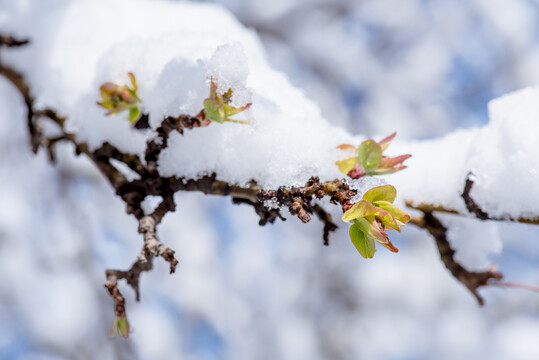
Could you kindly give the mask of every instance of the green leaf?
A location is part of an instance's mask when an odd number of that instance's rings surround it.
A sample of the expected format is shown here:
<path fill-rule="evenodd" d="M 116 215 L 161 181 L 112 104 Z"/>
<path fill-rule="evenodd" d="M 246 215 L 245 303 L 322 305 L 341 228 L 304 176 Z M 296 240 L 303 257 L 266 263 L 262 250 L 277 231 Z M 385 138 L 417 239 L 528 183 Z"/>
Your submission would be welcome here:
<path fill-rule="evenodd" d="M 394 186 L 390 185 L 384 185 L 376 187 L 369 190 L 364 194 L 363 199 L 373 203 L 377 201 L 386 201 L 392 204 L 395 199 L 396 195 L 396 190 Z"/>
<path fill-rule="evenodd" d="M 353 220 L 354 225 L 360 229 L 366 236 L 374 239 L 380 243 L 383 244 L 389 241 L 387 233 L 380 228 L 377 221 L 373 218 L 359 218 Z"/>
<path fill-rule="evenodd" d="M 396 206 L 389 202 L 385 201 L 375 201 L 374 205 L 387 211 L 391 213 L 400 224 L 401 226 L 410 220 L 410 216 Z"/>
<path fill-rule="evenodd" d="M 380 163 L 382 156 L 382 151 L 381 147 L 378 143 L 371 139 L 370 139 L 361 143 L 358 148 L 358 162 L 362 165 L 365 170 L 370 171 L 376 169 Z"/>
<path fill-rule="evenodd" d="M 116 316 L 113 321 L 112 327 L 110 332 L 110 336 L 114 336 L 116 334 L 118 326 L 118 319 Z"/>
<path fill-rule="evenodd" d="M 224 120 L 227 122 L 229 122 L 243 124 L 250 124 L 251 122 L 251 120 L 250 119 L 244 120 L 238 120 L 227 118 Z"/>
<path fill-rule="evenodd" d="M 392 228 L 400 232 L 400 225 L 391 213 L 365 200 L 362 200 L 355 205 L 343 215 L 343 221 L 354 221 L 358 227 L 362 228 L 364 232 L 374 237 L 379 238 L 383 241 L 388 236 L 374 224 L 375 220 L 381 221 L 384 225 Z M 378 234 L 379 229 L 384 234 Z M 357 224 L 356 221 L 360 221 Z"/>
<path fill-rule="evenodd" d="M 212 99 L 216 99 L 217 97 L 217 86 L 213 80 L 214 79 L 211 79 L 210 90 L 210 94 L 209 98 Z"/>
<path fill-rule="evenodd" d="M 395 218 L 390 212 L 383 210 L 382 210 L 379 215 L 378 217 L 382 223 L 386 226 L 396 230 L 399 232 L 402 230 L 400 230 L 400 226 L 399 224 Z"/>
<path fill-rule="evenodd" d="M 122 337 L 126 338 L 129 336 L 130 326 L 127 317 L 122 318 L 124 319 L 119 319 L 117 323 L 118 323 L 117 328 L 118 328 L 118 332 Z"/>
<path fill-rule="evenodd" d="M 133 90 L 135 93 L 138 89 L 138 86 L 136 81 L 135 76 L 132 72 L 128 72 L 128 76 L 130 79 L 133 86 Z"/>
<path fill-rule="evenodd" d="M 343 215 L 342 220 L 347 222 L 351 221 L 355 219 L 366 217 L 372 215 L 378 215 L 381 209 L 378 208 L 368 201 L 364 200 L 360 200 L 359 202 L 355 204 L 347 211 Z"/>
<path fill-rule="evenodd" d="M 369 175 L 373 176 L 376 175 L 383 175 L 392 174 L 398 171 L 402 170 L 406 168 L 406 166 L 400 166 L 402 167 L 397 167 L 389 169 L 383 168 L 379 168 L 373 171 L 369 172 Z"/>
<path fill-rule="evenodd" d="M 139 119 L 141 115 L 140 111 L 136 106 L 135 108 L 131 108 L 129 114 L 129 120 L 131 124 L 133 124 Z"/>
<path fill-rule="evenodd" d="M 393 133 L 387 137 L 378 142 L 379 145 L 381 146 L 382 152 L 385 151 L 391 142 L 396 136 L 397 133 L 395 132 Z"/>
<path fill-rule="evenodd" d="M 344 150 L 354 150 L 355 153 L 355 147 L 349 144 L 342 144 L 336 147 L 339 149 Z"/>
<path fill-rule="evenodd" d="M 224 107 L 226 117 L 232 116 L 242 112 L 248 109 L 248 108 L 253 104 L 249 103 L 244 106 L 235 107 L 230 105 L 224 104 L 223 105 L 223 109 Z"/>
<path fill-rule="evenodd" d="M 393 252 L 398 252 L 398 250 L 391 242 L 386 232 L 382 230 L 376 220 L 368 220 L 364 218 L 360 218 L 353 220 L 355 226 L 359 228 L 365 235 L 366 237 L 371 238 L 375 240 L 383 246 Z"/>
<path fill-rule="evenodd" d="M 352 242 L 360 254 L 365 258 L 372 258 L 376 252 L 374 239 L 368 238 L 356 225 L 352 224 L 350 227 L 349 232 Z"/>
<path fill-rule="evenodd" d="M 399 165 L 400 165 L 406 160 L 412 156 L 413 155 L 407 154 L 406 155 L 402 155 L 394 157 L 385 157 L 381 160 L 380 164 L 380 168 L 388 169 L 393 168 Z"/>
<path fill-rule="evenodd" d="M 222 97 L 223 101 L 223 105 L 224 103 L 225 105 L 230 103 L 232 96 L 232 89 L 229 88 L 225 93 L 223 93 Z"/>
<path fill-rule="evenodd" d="M 215 121 L 219 123 L 223 123 L 224 122 L 226 117 L 225 115 L 225 111 L 222 106 L 217 100 L 209 98 L 208 98 L 204 100 L 204 106 L 205 110 L 206 118 L 212 121 Z"/>
<path fill-rule="evenodd" d="M 337 161 L 335 163 L 338 167 L 341 172 L 347 175 L 349 171 L 353 169 L 356 163 L 356 157 L 352 157 L 350 158 L 349 158 Z"/>
<path fill-rule="evenodd" d="M 129 337 L 130 327 L 129 322 L 126 316 L 125 315 L 121 318 L 117 316 L 114 317 L 113 324 L 110 332 L 110 336 L 114 336 L 117 331 L 119 335 L 125 338 Z"/>

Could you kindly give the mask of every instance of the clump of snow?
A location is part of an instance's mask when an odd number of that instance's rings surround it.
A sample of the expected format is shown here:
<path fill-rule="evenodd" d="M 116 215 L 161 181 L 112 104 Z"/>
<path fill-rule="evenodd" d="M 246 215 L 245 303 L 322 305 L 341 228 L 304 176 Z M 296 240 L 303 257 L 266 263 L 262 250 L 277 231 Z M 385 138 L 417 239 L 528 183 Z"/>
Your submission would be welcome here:
<path fill-rule="evenodd" d="M 28 74 L 33 88 L 38 89 L 37 99 L 52 107 L 58 107 L 68 119 L 68 127 L 93 148 L 107 141 L 126 151 L 143 155 L 146 141 L 156 136 L 152 131 L 137 131 L 130 126 L 124 113 L 105 117 L 105 111 L 97 106 L 99 86 L 108 80 L 121 84 L 128 83 L 127 72 L 133 72 L 136 76 L 143 108 L 150 116 L 150 124 L 155 129 L 165 116 L 186 113 L 195 115 L 203 108 L 203 100 L 209 96 L 209 78 L 215 79 L 220 92 L 233 89 L 233 102 L 239 106 L 252 101 L 252 107 L 242 115 L 252 120 L 250 125 L 226 123 L 188 131 L 184 135 L 172 134 L 167 149 L 160 158 L 159 169 L 162 174 L 195 178 L 214 172 L 223 180 L 241 184 L 254 180 L 264 187 L 304 184 L 313 174 L 327 180 L 342 176 L 334 165 L 336 155 L 335 146 L 351 139 L 350 135 L 331 125 L 323 118 L 317 105 L 292 86 L 285 77 L 269 67 L 257 36 L 241 25 L 226 11 L 219 6 L 183 3 L 135 1 L 118 0 L 110 1 L 84 1 L 72 2 L 60 13 L 45 12 L 33 28 L 38 30 L 29 35 L 33 44 L 54 44 L 50 47 L 32 46 L 24 53 L 11 53 L 8 59 Z M 40 31 L 56 17 L 62 18 L 57 32 Z M 136 25 L 145 22 L 143 28 Z M 53 82 L 51 70 L 55 73 Z"/>
<path fill-rule="evenodd" d="M 143 155 L 147 140 L 155 138 L 155 131 L 164 117 L 198 113 L 209 94 L 209 81 L 214 79 L 221 94 L 232 88 L 234 105 L 242 105 L 252 101 L 252 107 L 241 115 L 253 121 L 248 125 L 226 123 L 187 131 L 182 135 L 173 132 L 158 162 L 161 175 L 194 178 L 213 173 L 222 180 L 243 185 L 255 180 L 262 187 L 273 188 L 283 185 L 301 186 L 313 175 L 324 181 L 343 177 L 333 162 L 343 154 L 334 148 L 341 143 L 359 144 L 358 138 L 331 124 L 322 116 L 319 107 L 291 84 L 285 76 L 270 67 L 258 38 L 218 5 L 169 2 L 82 0 L 35 17 L 31 11 L 14 12 L 13 21 L 4 20 L 6 27 L 15 31 L 27 31 L 33 43 L 23 50 L 6 53 L 6 60 L 26 74 L 39 104 L 55 107 L 68 118 L 67 127 L 94 148 L 107 141 L 125 151 Z M 409 153 L 414 156 L 407 161 L 408 169 L 385 179 L 370 179 L 349 183 L 361 194 L 369 188 L 387 182 L 395 185 L 401 198 L 443 206 L 463 213 L 467 211 L 461 196 L 468 173 L 474 173 L 475 184 L 471 194 L 484 211 L 495 217 L 534 216 L 539 213 L 538 199 L 539 143 L 534 139 L 539 130 L 539 88 L 529 88 L 493 101 L 489 105 L 491 123 L 482 128 L 457 131 L 439 139 L 411 142 L 395 142 L 388 151 L 389 156 Z M 143 110 L 149 114 L 152 130 L 139 131 L 130 126 L 125 113 L 106 117 L 105 110 L 97 106 L 99 86 L 105 82 L 128 83 L 127 72 L 136 74 Z M 60 24 L 56 32 L 45 31 L 51 22 Z"/>
<path fill-rule="evenodd" d="M 245 105 L 249 100 L 249 94 L 245 86 L 248 75 L 249 75 L 248 60 L 242 45 L 237 42 L 222 45 L 217 48 L 207 63 L 207 77 L 214 80 L 217 85 L 217 92 L 221 94 L 226 93 L 230 88 L 232 91 L 232 103 L 236 105 Z"/>
<path fill-rule="evenodd" d="M 352 190 L 356 190 L 357 194 L 353 200 L 354 201 L 359 201 L 363 196 L 366 191 L 372 188 L 388 184 L 385 178 L 379 177 L 374 176 L 372 177 L 362 177 L 356 180 L 347 179 L 348 184 Z"/>
<path fill-rule="evenodd" d="M 499 254 L 502 249 L 502 242 L 498 227 L 499 223 L 493 222 L 482 223 L 480 227 L 477 226 L 477 220 L 466 218 L 459 216 L 445 214 L 445 216 L 440 216 L 444 224 L 448 228 L 447 236 L 452 248 L 456 250 L 455 256 L 455 260 L 465 267 L 469 271 L 483 271 L 493 264 L 489 259 L 492 255 Z"/>
<path fill-rule="evenodd" d="M 418 204 L 422 202 L 439 205 L 466 213 L 466 208 L 461 197 L 468 174 L 473 174 L 474 185 L 470 195 L 479 206 L 491 216 L 504 218 L 535 217 L 539 214 L 539 189 L 536 185 L 539 181 L 539 143 L 536 138 L 539 131 L 539 87 L 530 87 L 493 100 L 489 104 L 490 123 L 482 128 L 457 131 L 439 139 L 408 143 L 396 143 L 392 150 L 412 153 L 413 157 L 407 161 L 408 169 L 393 176 L 390 181 L 395 184 L 403 196 Z"/>
<path fill-rule="evenodd" d="M 408 169 L 387 179 L 398 188 L 400 196 L 411 201 L 416 205 L 423 203 L 438 205 L 466 214 L 467 210 L 462 195 L 467 177 L 474 181 L 470 196 L 491 218 L 537 218 L 539 214 L 539 143 L 536 138 L 539 133 L 539 87 L 530 87 L 492 100 L 489 104 L 490 123 L 482 128 L 457 131 L 439 139 L 407 143 L 397 142 L 392 149 L 398 152 L 408 152 L 414 155 L 407 161 Z M 448 218 L 448 237 L 456 251 L 456 259 L 471 268 L 476 269 L 489 265 L 488 256 L 500 252 L 502 247 L 496 224 L 483 225 L 480 231 L 474 230 L 473 220 Z"/>
<path fill-rule="evenodd" d="M 478 129 L 462 130 L 451 133 L 441 138 L 429 140 L 410 142 L 400 142 L 396 140 L 387 151 L 394 151 L 398 154 L 403 153 L 413 154 L 411 158 L 405 161 L 408 168 L 388 177 L 388 181 L 395 185 L 401 196 L 417 205 L 423 203 L 439 205 L 466 213 L 466 208 L 460 196 L 464 188 L 465 178 L 470 169 L 465 166 L 467 160 L 470 155 L 472 144 L 477 135 Z"/>
<path fill-rule="evenodd" d="M 252 107 L 240 115 L 252 121 L 249 125 L 227 123 L 171 134 L 168 143 L 159 160 L 159 170 L 162 175 L 195 178 L 214 173 L 221 180 L 243 185 L 255 180 L 261 187 L 274 188 L 284 185 L 301 186 L 312 176 L 319 176 L 322 181 L 344 177 L 333 163 L 344 154 L 334 147 L 343 143 L 359 144 L 359 139 L 333 125 L 323 117 L 318 106 L 290 83 L 286 77 L 269 66 L 260 42 L 254 33 L 241 25 L 224 9 L 216 5 L 134 0 L 81 0 L 35 17 L 28 9 L 5 24 L 8 28 L 28 30 L 33 43 L 25 49 L 6 53 L 6 59 L 26 74 L 39 104 L 55 107 L 68 118 L 67 127 L 94 149 L 107 141 L 125 151 L 143 155 L 147 141 L 155 138 L 155 130 L 166 116 L 199 113 L 208 94 L 210 80 L 215 81 L 221 94 L 232 88 L 232 102 L 239 107 L 251 101 Z M 358 193 L 358 200 L 367 189 L 386 183 L 395 184 L 399 197 L 397 204 L 402 207 L 402 199 L 443 206 L 464 213 L 468 212 L 461 197 L 467 175 L 473 172 L 475 183 L 471 195 L 484 211 L 495 217 L 534 216 L 539 213 L 538 161 L 539 143 L 534 139 L 539 130 L 539 88 L 530 88 L 492 101 L 489 106 L 491 123 L 482 128 L 457 131 L 442 138 L 415 142 L 394 142 L 386 153 L 392 156 L 409 153 L 414 156 L 406 162 L 408 169 L 385 178 L 370 178 L 348 182 Z M 143 111 L 149 113 L 152 130 L 135 130 L 127 120 L 127 114 L 105 116 L 105 110 L 97 106 L 99 86 L 105 81 L 128 84 L 127 72 L 136 74 Z M 467 243 L 459 243 L 462 233 L 472 228 L 457 222 L 450 235 L 460 260 L 465 263 L 485 265 L 487 256 L 500 250 L 499 241 L 484 242 L 480 239 Z M 45 31 L 51 22 L 60 24 L 56 32 Z M 148 200 L 147 209 L 155 205 Z"/>
<path fill-rule="evenodd" d="M 68 119 L 67 126 L 94 149 L 107 141 L 125 151 L 143 155 L 147 141 L 156 137 L 155 131 L 164 117 L 199 113 L 209 93 L 210 78 L 217 84 L 220 94 L 232 88 L 234 105 L 240 106 L 252 101 L 252 107 L 240 115 L 251 120 L 249 125 L 226 123 L 187 131 L 182 135 L 173 132 L 158 162 L 161 175 L 195 178 L 214 173 L 222 180 L 243 185 L 255 180 L 261 187 L 274 188 L 284 185 L 301 186 L 312 176 L 319 176 L 323 181 L 343 177 L 333 162 L 343 154 L 334 147 L 343 143 L 359 144 L 359 139 L 332 125 L 322 115 L 318 106 L 290 84 L 286 77 L 269 66 L 260 42 L 254 33 L 241 25 L 224 9 L 216 5 L 134 0 L 81 0 L 36 16 L 27 9 L 4 23 L 16 32 L 25 30 L 33 42 L 27 48 L 6 53 L 6 60 L 26 74 L 39 104 L 55 107 Z M 485 212 L 498 217 L 534 216 L 539 213 L 538 161 L 539 143 L 534 139 L 539 130 L 539 88 L 530 88 L 492 101 L 489 106 L 491 123 L 482 128 L 457 131 L 442 138 L 415 142 L 395 142 L 387 151 L 388 155 L 413 154 L 407 162 L 408 169 L 385 178 L 370 178 L 348 182 L 358 193 L 358 199 L 370 188 L 386 183 L 395 184 L 399 196 L 398 205 L 402 207 L 402 199 L 443 206 L 464 213 L 468 212 L 461 197 L 467 175 L 473 171 L 475 183 L 471 195 Z M 105 110 L 97 106 L 100 85 L 105 82 L 128 83 L 127 72 L 136 74 L 143 110 L 149 114 L 152 130 L 138 131 L 128 123 L 126 113 L 106 117 Z M 462 242 L 473 226 L 455 220 L 449 234 L 459 260 L 466 264 L 486 265 L 488 255 L 501 250 L 500 242 L 474 235 L 474 241 Z M 56 32 L 46 31 L 51 22 L 59 24 Z M 149 199 L 144 206 L 150 210 L 155 204 Z M 491 238 L 495 238 L 496 228 L 491 226 Z M 43 9 L 37 4 L 34 13 Z"/>
<path fill-rule="evenodd" d="M 489 105 L 490 124 L 483 129 L 474 143 L 468 165 L 476 176 L 476 185 L 473 189 L 471 194 L 475 201 L 491 215 L 497 217 L 537 217 L 539 213 L 539 151 L 539 87 L 530 87 L 525 89 L 514 92 L 491 101 Z"/>
<path fill-rule="evenodd" d="M 360 262 L 342 227 L 328 250 L 312 241 L 320 236 L 321 224 L 288 221 L 286 226 L 258 227 L 253 209 L 197 194 L 178 194 L 179 211 L 166 217 L 159 231 L 162 239 L 178 252 L 184 268 L 173 277 L 162 276 L 168 265 L 157 260 L 156 271 L 143 275 L 143 302 L 135 305 L 132 293 L 126 287 L 133 341 L 110 341 L 107 328 L 113 315 L 109 307 L 103 306 L 102 267 L 127 268 L 140 249 L 135 220 L 124 213 L 124 206 L 84 157 L 74 157 L 72 147 L 59 151 L 60 167 L 51 167 L 42 153 L 30 156 L 24 122 L 24 107 L 16 92 L 1 80 L 0 146 L 3 152 L 0 180 L 5 193 L 0 204 L 1 287 L 0 317 L 1 353 L 31 358 L 56 354 L 82 354 L 89 358 L 114 359 L 121 353 L 144 358 L 258 358 L 261 353 L 270 358 L 382 358 L 395 357 L 428 358 L 438 348 L 452 358 L 537 358 L 537 347 L 533 345 L 539 333 L 533 300 L 492 302 L 486 310 L 478 311 L 471 296 L 440 265 L 434 244 L 424 231 L 407 227 L 399 256 L 379 250 L 375 262 Z M 136 72 L 145 111 L 149 112 L 153 129 L 164 116 L 198 112 L 209 91 L 206 65 L 221 46 L 240 42 L 250 70 L 241 86 L 252 94 L 255 125 L 224 124 L 173 135 L 174 148 L 161 159 L 161 171 L 195 176 L 217 170 L 220 177 L 242 181 L 252 177 L 269 186 L 284 181 L 301 183 L 318 171 L 340 178 L 332 163 L 341 154 L 332 147 L 343 142 L 360 144 L 347 134 L 326 124 L 315 107 L 281 75 L 266 68 L 256 38 L 219 7 L 134 0 L 23 1 L 4 1 L 0 21 L 4 29 L 32 39 L 31 47 L 3 51 L 1 56 L 26 73 L 39 104 L 55 107 L 69 119 L 69 125 L 94 147 L 107 140 L 127 151 L 140 152 L 153 133 L 132 130 L 123 114 L 106 118 L 96 104 L 99 85 L 105 81 L 128 82 L 126 71 Z M 536 179 L 523 169 L 536 169 L 532 139 L 536 131 L 533 98 L 517 93 L 491 103 L 492 122 L 486 128 L 460 132 L 427 142 L 395 143 L 387 150 L 390 155 L 412 153 L 407 170 L 385 178 L 369 178 L 350 184 L 361 192 L 386 181 L 397 186 L 399 196 L 465 210 L 460 198 L 466 174 L 471 168 L 477 175 L 472 195 L 486 211 L 515 213 L 532 208 L 537 194 L 523 185 Z M 321 61 L 349 81 L 358 81 L 357 73 L 367 74 L 372 86 L 395 82 L 397 71 L 386 71 L 370 53 L 362 53 L 328 36 L 322 43 L 332 41 L 333 52 L 322 46 L 319 38 L 311 44 L 318 54 L 345 61 Z M 483 257 L 499 245 L 497 231 L 489 224 L 443 217 L 460 262 L 485 264 Z M 394 114 L 392 124 L 408 129 L 419 115 L 386 99 L 401 99 L 410 88 L 403 82 L 395 95 L 381 89 L 374 94 L 378 108 L 370 120 L 379 129 L 388 127 L 388 113 Z M 405 12 L 379 18 L 392 23 L 421 22 Z M 436 126 L 412 127 L 411 136 L 442 128 L 434 115 Z M 267 336 L 274 333 L 300 335 L 293 347 L 286 337 Z M 398 332 L 394 346 L 387 347 L 387 331 Z M 428 99 L 409 90 L 412 100 L 429 103 Z M 249 6 L 263 8 L 267 17 L 276 13 L 261 3 Z M 271 2 L 270 8 L 291 6 L 289 1 Z M 155 206 L 155 199 L 147 199 L 143 205 L 147 211 Z M 463 339 L 461 328 L 474 330 Z M 50 326 L 51 309 L 58 326 Z M 327 149 L 327 158 L 312 159 Z M 518 293 L 505 292 L 506 299 Z"/>

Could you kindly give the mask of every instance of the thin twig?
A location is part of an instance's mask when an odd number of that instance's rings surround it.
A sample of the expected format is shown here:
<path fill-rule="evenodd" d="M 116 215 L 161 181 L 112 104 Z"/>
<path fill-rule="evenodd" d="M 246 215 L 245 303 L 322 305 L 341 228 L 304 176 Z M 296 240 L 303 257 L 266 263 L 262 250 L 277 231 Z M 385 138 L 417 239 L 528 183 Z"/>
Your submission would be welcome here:
<path fill-rule="evenodd" d="M 463 192 L 461 195 L 469 212 L 475 215 L 478 219 L 485 220 L 489 220 L 491 219 L 488 214 L 481 209 L 478 204 L 475 203 L 470 194 L 471 190 L 473 186 L 474 182 L 471 178 L 472 173 L 469 173 L 467 178 Z"/>
<path fill-rule="evenodd" d="M 488 285 L 495 286 L 505 288 L 513 288 L 520 289 L 528 291 L 537 292 L 539 292 L 539 286 L 514 282 L 493 281 Z"/>
<path fill-rule="evenodd" d="M 477 300 L 481 307 L 484 303 L 483 298 L 479 295 L 477 291 L 479 287 L 490 285 L 489 281 L 492 279 L 499 280 L 504 276 L 500 273 L 489 270 L 490 271 L 478 272 L 472 272 L 467 270 L 454 259 L 455 252 L 451 247 L 447 238 L 447 228 L 430 212 L 424 213 L 425 227 L 434 238 L 442 261 L 446 267 L 457 280 L 467 287 Z"/>
<path fill-rule="evenodd" d="M 424 213 L 427 212 L 440 212 L 452 214 L 464 217 L 469 217 L 469 215 L 450 208 L 445 207 L 440 205 L 436 205 L 427 203 L 420 203 L 416 205 L 414 201 L 410 200 L 406 200 L 405 203 L 407 207 L 418 210 Z M 516 218 L 505 218 L 493 217 L 489 216 L 486 220 L 505 222 L 511 222 L 529 224 L 535 225 L 539 225 L 539 218 L 535 217 L 533 218 L 522 217 Z"/>
<path fill-rule="evenodd" d="M 474 182 L 472 178 L 473 173 L 469 173 L 466 179 L 465 185 L 461 196 L 466 206 L 467 210 L 477 218 L 481 220 L 502 221 L 523 223 L 539 225 L 539 217 L 529 218 L 524 217 L 514 218 L 492 217 L 479 206 L 470 195 Z M 408 207 L 418 210 L 424 213 L 429 212 L 440 212 L 449 213 L 461 216 L 469 216 L 468 214 L 464 214 L 456 210 L 444 207 L 445 206 L 422 203 L 415 205 L 413 201 L 409 200 L 404 201 Z"/>
<path fill-rule="evenodd" d="M 338 226 L 334 223 L 331 216 L 323 207 L 318 204 L 314 204 L 312 208 L 313 211 L 324 224 L 323 233 L 323 240 L 325 246 L 329 246 L 329 233 L 337 230 Z"/>
<path fill-rule="evenodd" d="M 29 39 L 18 39 L 12 36 L 10 36 L 0 35 L 0 46 L 13 47 L 17 47 L 25 45 L 29 43 Z"/>

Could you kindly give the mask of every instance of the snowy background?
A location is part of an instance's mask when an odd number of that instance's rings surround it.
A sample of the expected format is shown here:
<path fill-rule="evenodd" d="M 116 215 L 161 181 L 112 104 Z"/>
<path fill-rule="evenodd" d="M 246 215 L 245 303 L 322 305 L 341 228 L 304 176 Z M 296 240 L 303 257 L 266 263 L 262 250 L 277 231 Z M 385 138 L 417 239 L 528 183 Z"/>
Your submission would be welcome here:
<path fill-rule="evenodd" d="M 2 58 L 26 74 L 39 104 L 55 107 L 70 118 L 69 126 L 95 147 L 104 139 L 137 153 L 150 133 L 132 131 L 121 115 L 111 118 L 95 105 L 102 81 L 127 82 L 126 71 L 135 71 L 145 108 L 155 122 L 165 114 L 197 113 L 209 89 L 204 76 L 218 74 L 237 90 L 239 102 L 253 101 L 253 126 L 226 124 L 171 137 L 171 152 L 164 154 L 159 167 L 164 173 L 218 171 L 223 179 L 240 182 L 254 178 L 266 185 L 302 182 L 315 172 L 328 179 L 339 175 L 331 165 L 334 145 L 398 131 L 399 142 L 387 149 L 390 155 L 412 152 L 408 170 L 385 179 L 397 186 L 401 195 L 419 201 L 431 201 L 462 209 L 457 197 L 467 170 L 480 171 L 474 196 L 483 207 L 499 216 L 539 213 L 539 194 L 536 189 L 539 152 L 534 139 L 539 130 L 539 90 L 531 88 L 495 101 L 487 107 L 488 100 L 539 82 L 539 3 L 535 1 L 299 1 L 223 1 L 221 6 L 180 4 L 175 1 L 74 1 L 0 0 L 0 30 L 33 40 L 27 49 L 2 49 Z M 167 264 L 156 260 L 154 271 L 141 277 L 142 302 L 136 304 L 131 290 L 123 287 L 133 332 L 127 340 L 107 336 L 113 316 L 111 300 L 103 287 L 105 268 L 129 268 L 141 247 L 136 221 L 125 213 L 123 204 L 87 159 L 74 157 L 71 146 L 60 147 L 58 165 L 51 166 L 43 152 L 31 155 L 22 100 L 4 79 L 0 83 L 0 359 L 361 359 L 539 359 L 539 299 L 537 294 L 515 290 L 484 289 L 487 305 L 480 309 L 471 295 L 444 269 L 431 237 L 409 225 L 402 234 L 389 234 L 401 252 L 378 251 L 371 262 L 361 258 L 348 239 L 346 225 L 332 236 L 329 247 L 322 246 L 320 223 L 301 224 L 296 218 L 260 228 L 252 208 L 232 205 L 229 199 L 192 194 L 177 194 L 178 211 L 167 215 L 158 229 L 161 240 L 176 251 L 181 266 L 169 277 Z M 443 216 L 459 260 L 476 270 L 497 262 L 508 280 L 538 284 L 539 232 L 532 226 L 493 223 Z M 205 147 L 191 163 L 180 154 L 203 143 Z"/>

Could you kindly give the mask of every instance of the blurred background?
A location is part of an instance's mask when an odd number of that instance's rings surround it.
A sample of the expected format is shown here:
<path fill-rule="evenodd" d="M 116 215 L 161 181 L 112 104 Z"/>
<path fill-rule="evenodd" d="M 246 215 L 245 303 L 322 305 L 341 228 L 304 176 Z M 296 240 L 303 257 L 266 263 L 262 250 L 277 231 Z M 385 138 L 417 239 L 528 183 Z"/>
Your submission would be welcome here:
<path fill-rule="evenodd" d="M 433 240 L 423 231 L 409 225 L 403 234 L 392 234 L 400 254 L 379 251 L 371 262 L 361 258 L 349 242 L 346 228 L 332 235 L 329 248 L 322 245 L 322 225 L 314 221 L 304 226 L 295 218 L 261 228 L 252 208 L 232 205 L 230 199 L 192 194 L 177 194 L 178 211 L 167 215 L 159 228 L 160 238 L 175 251 L 181 263 L 175 275 L 169 276 L 167 264 L 156 260 L 155 269 L 141 278 L 142 301 L 136 304 L 131 289 L 122 286 L 133 331 L 128 340 L 108 337 L 114 307 L 103 286 L 105 268 L 128 268 L 140 250 L 141 240 L 135 219 L 125 214 L 123 204 L 87 159 L 74 157 L 69 146 L 60 149 L 58 165 L 51 166 L 45 154 L 31 155 L 22 100 L 4 79 L 0 83 L 0 359 L 407 359 L 539 359 L 539 295 L 519 290 L 483 289 L 486 305 L 481 309 L 465 288 L 454 280 L 441 263 Z M 487 101 L 505 93 L 539 82 L 539 0 L 483 0 L 451 1 L 435 0 L 291 1 L 285 0 L 257 1 L 225 0 L 218 2 L 260 35 L 271 64 L 286 74 L 293 84 L 318 103 L 327 119 L 355 133 L 377 136 L 397 131 L 404 140 L 435 138 L 459 128 L 478 127 L 488 122 Z M 538 284 L 539 232 L 533 226 L 485 223 L 445 216 L 452 225 L 450 240 L 459 249 L 471 237 L 503 244 L 488 260 L 499 265 L 508 280 Z M 1 9 L 11 1 L 0 1 L 0 19 L 7 14 Z M 484 270 L 489 264 L 474 264 Z"/>

